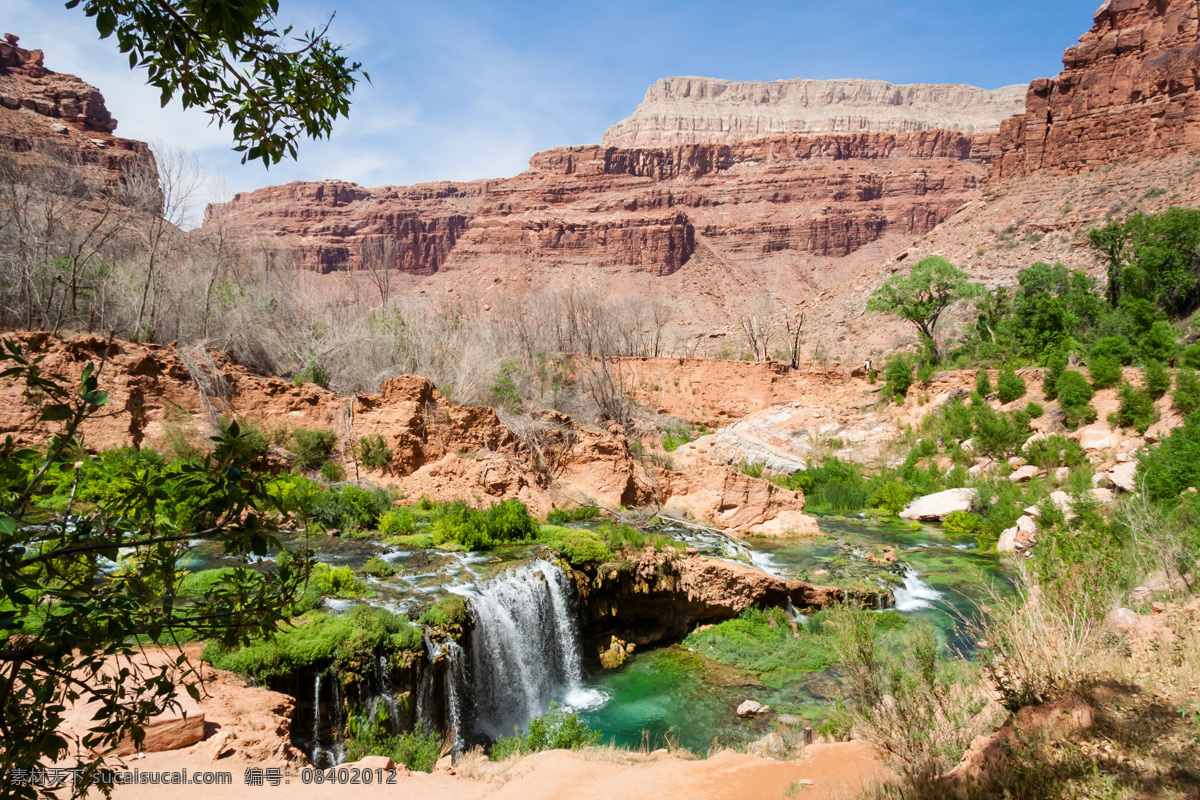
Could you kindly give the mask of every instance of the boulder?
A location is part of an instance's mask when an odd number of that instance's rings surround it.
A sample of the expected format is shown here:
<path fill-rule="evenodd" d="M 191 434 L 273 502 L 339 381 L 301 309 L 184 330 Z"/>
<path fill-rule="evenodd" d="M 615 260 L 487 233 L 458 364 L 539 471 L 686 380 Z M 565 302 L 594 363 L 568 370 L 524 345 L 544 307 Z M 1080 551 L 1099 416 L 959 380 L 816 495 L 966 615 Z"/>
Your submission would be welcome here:
<path fill-rule="evenodd" d="M 1133 462 L 1119 463 L 1108 472 L 1109 479 L 1113 485 L 1122 490 L 1131 493 L 1136 490 L 1136 482 L 1135 477 L 1137 469 L 1137 464 Z"/>
<path fill-rule="evenodd" d="M 1055 469 L 1053 475 L 1056 482 L 1061 483 L 1068 479 L 1070 471 L 1068 467 L 1063 466 Z"/>
<path fill-rule="evenodd" d="M 1016 537 L 1019 530 L 1014 526 L 1003 531 L 1000 536 L 996 547 L 997 551 L 1003 553 L 1012 553 L 1016 551 Z"/>
<path fill-rule="evenodd" d="M 1107 450 L 1115 448 L 1118 443 L 1118 438 L 1106 428 L 1094 427 L 1089 427 L 1079 431 L 1079 440 L 1081 447 L 1085 450 Z"/>
<path fill-rule="evenodd" d="M 1106 473 L 1098 472 L 1093 475 L 1092 482 L 1094 487 L 1099 488 L 1107 488 L 1113 485 L 1109 476 Z"/>
<path fill-rule="evenodd" d="M 1114 502 L 1114 494 L 1110 489 L 1097 487 L 1090 490 L 1090 493 L 1096 501 L 1103 505 L 1108 505 Z"/>
<path fill-rule="evenodd" d="M 1029 463 L 1024 458 L 1017 456 L 1012 456 L 1007 460 L 1010 467 L 1017 469 L 1021 468 L 1027 465 Z"/>
<path fill-rule="evenodd" d="M 391 758 L 386 756 L 373 755 L 364 757 L 357 762 L 357 766 L 369 770 L 381 769 L 384 770 L 397 770 L 397 765 Z M 405 769 L 404 765 L 400 765 L 399 769 Z"/>
<path fill-rule="evenodd" d="M 737 714 L 742 717 L 753 716 L 770 713 L 771 709 L 770 706 L 760 704 L 753 700 L 747 699 L 737 707 Z"/>
<path fill-rule="evenodd" d="M 1128 632 L 1136 628 L 1140 617 L 1138 613 L 1128 608 L 1122 607 L 1110 613 L 1105 620 L 1108 628 L 1111 632 L 1119 634 Z"/>
<path fill-rule="evenodd" d="M 1022 446 L 1021 451 L 1026 452 L 1030 446 L 1036 442 L 1047 439 L 1047 435 L 1042 432 L 1038 432 L 1029 437 Z"/>
<path fill-rule="evenodd" d="M 453 766 L 452 756 L 448 754 L 436 760 L 434 771 L 440 773 L 451 775 L 457 774 Z"/>
<path fill-rule="evenodd" d="M 1023 515 L 1016 521 L 1016 527 L 1019 533 L 1036 533 L 1037 527 L 1035 519 L 1028 515 Z"/>
<path fill-rule="evenodd" d="M 969 512 L 978 505 L 980 498 L 978 490 L 971 488 L 956 488 L 924 496 L 914 501 L 899 514 L 900 518 L 908 520 L 924 521 L 941 520 L 955 511 Z"/>
<path fill-rule="evenodd" d="M 1009 481 L 1015 483 L 1021 483 L 1026 482 L 1042 473 L 1038 467 L 1031 465 L 1026 465 L 1020 467 L 1008 476 Z"/>

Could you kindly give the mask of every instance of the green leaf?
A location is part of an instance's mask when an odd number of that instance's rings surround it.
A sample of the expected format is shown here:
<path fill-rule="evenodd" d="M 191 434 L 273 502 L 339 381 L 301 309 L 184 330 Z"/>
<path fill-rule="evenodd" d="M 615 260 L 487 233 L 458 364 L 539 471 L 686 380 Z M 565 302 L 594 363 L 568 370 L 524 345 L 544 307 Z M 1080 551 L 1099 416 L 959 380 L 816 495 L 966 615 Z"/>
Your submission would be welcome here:
<path fill-rule="evenodd" d="M 45 407 L 40 416 L 40 420 L 46 422 L 53 422 L 64 421 L 70 419 L 72 415 L 72 410 L 67 404 L 55 404 Z"/>

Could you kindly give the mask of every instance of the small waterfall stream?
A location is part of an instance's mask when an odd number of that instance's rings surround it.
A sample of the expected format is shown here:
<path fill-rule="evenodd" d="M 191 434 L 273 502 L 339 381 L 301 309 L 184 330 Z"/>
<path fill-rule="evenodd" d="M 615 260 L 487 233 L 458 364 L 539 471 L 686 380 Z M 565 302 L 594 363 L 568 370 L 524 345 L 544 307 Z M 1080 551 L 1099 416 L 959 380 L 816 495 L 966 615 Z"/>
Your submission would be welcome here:
<path fill-rule="evenodd" d="M 910 565 L 904 564 L 904 583 L 903 588 L 894 589 L 895 607 L 897 611 L 912 611 L 932 607 L 934 601 L 942 599 L 942 595 L 925 581 L 920 578 L 915 570 Z"/>
<path fill-rule="evenodd" d="M 573 593 L 569 582 L 559 567 L 540 559 L 516 566 L 478 584 L 452 589 L 469 600 L 474 614 L 470 659 L 470 716 L 473 732 L 493 738 L 510 734 L 547 709 L 552 701 L 578 708 L 597 701 L 599 693 L 583 688 L 577 624 L 573 610 Z"/>

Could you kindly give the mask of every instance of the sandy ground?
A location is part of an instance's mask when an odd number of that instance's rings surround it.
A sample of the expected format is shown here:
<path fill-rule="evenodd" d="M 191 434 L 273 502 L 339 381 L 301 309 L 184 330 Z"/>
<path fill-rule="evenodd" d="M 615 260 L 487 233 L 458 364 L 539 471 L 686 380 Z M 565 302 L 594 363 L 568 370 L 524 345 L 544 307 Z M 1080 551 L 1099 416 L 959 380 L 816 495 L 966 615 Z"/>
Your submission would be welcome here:
<path fill-rule="evenodd" d="M 775 761 L 727 751 L 706 760 L 689 761 L 665 755 L 631 756 L 600 750 L 590 752 L 550 751 L 523 758 L 510 766 L 495 764 L 494 771 L 507 773 L 491 781 L 439 774 L 415 774 L 398 778 L 395 785 L 303 785 L 294 766 L 279 787 L 245 785 L 245 768 L 266 765 L 232 758 L 211 762 L 182 751 L 156 753 L 127 763 L 141 771 L 215 770 L 232 772 L 233 786 L 183 785 L 179 786 L 131 785 L 118 787 L 113 796 L 125 800 L 184 800 L 191 798 L 230 800 L 268 800 L 272 798 L 299 798 L 321 800 L 392 797 L 428 800 L 558 800 L 608 800 L 615 797 L 703 798 L 707 800 L 781 800 L 793 782 L 809 780 L 795 795 L 806 798 L 844 798 L 856 796 L 868 781 L 886 779 L 887 773 L 870 746 L 861 742 L 810 745 L 804 757 L 793 762 Z"/>

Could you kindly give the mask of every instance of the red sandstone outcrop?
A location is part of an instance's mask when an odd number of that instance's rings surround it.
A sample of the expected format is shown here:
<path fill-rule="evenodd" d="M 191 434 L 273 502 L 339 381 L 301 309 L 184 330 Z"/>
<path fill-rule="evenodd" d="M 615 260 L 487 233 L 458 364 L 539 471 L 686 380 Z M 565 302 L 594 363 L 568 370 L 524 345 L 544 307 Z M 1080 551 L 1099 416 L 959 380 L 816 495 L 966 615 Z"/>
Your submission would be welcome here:
<path fill-rule="evenodd" d="M 657 80 L 631 116 L 609 128 L 602 136 L 603 145 L 624 148 L 657 148 L 702 143 L 728 144 L 780 135 L 800 134 L 897 133 L 948 128 L 968 134 L 997 132 L 1004 119 L 1023 110 L 1025 87 L 1018 84 L 991 91 L 964 85 L 891 84 L 883 81 L 854 79 L 834 80 L 731 81 L 697 77 L 674 77 Z"/>
<path fill-rule="evenodd" d="M 693 476 L 665 472 L 657 479 L 631 454 L 624 437 L 580 425 L 558 412 L 544 412 L 545 429 L 536 450 L 507 427 L 492 408 L 463 406 L 447 401 L 425 377 L 401 376 L 388 380 L 378 394 L 343 397 L 315 385 L 256 375 L 216 354 L 88 337 L 72 341 L 27 332 L 16 336 L 32 352 L 44 356 L 43 371 L 76 380 L 87 362 L 102 364 L 101 383 L 111 397 L 111 414 L 89 420 L 81 429 L 88 447 L 96 450 L 127 445 L 164 447 L 180 438 L 201 446 L 209 434 L 205 409 L 212 408 L 226 417 L 249 420 L 269 432 L 302 428 L 332 429 L 339 436 L 341 456 L 349 475 L 397 487 L 412 499 L 426 493 L 436 500 L 467 498 L 486 503 L 516 497 L 541 516 L 560 505 L 595 503 L 608 508 L 656 506 L 680 495 L 678 506 L 733 533 L 816 534 L 816 523 L 804 514 L 804 496 L 715 465 Z M 0 380 L 0 429 L 24 446 L 45 442 L 55 427 L 38 421 L 38 408 L 24 397 L 25 388 L 20 382 Z M 371 434 L 381 435 L 393 454 L 386 467 L 369 473 L 353 460 L 351 443 Z M 204 373 L 206 385 L 220 387 L 203 403 L 192 377 Z"/>
<path fill-rule="evenodd" d="M 1003 156 L 996 164 L 993 176 L 997 182 L 1043 170 L 1077 173 L 1122 159 L 1142 159 L 1200 150 L 1200 93 L 1197 85 L 1200 72 L 1200 11 L 1191 0 L 1108 0 L 1095 12 L 1093 28 L 1063 54 L 1064 69 L 1056 78 L 1035 80 L 1028 89 L 1025 113 L 1004 123 L 1001 132 Z"/>
<path fill-rule="evenodd" d="M 719 256 L 753 264 L 816 257 L 842 258 L 883 237 L 923 235 L 981 191 L 987 164 L 996 153 L 995 137 L 935 130 L 901 134 L 783 136 L 730 145 L 701 145 L 635 150 L 595 146 L 561 148 L 534 155 L 526 172 L 511 179 L 367 189 L 340 181 L 296 183 L 236 195 L 223 218 L 244 236 L 258 235 L 273 251 L 293 253 L 301 266 L 321 272 L 362 269 L 365 252 L 379 242 L 391 268 L 417 275 L 488 265 L 528 271 L 532 266 L 618 267 L 658 276 L 671 275 L 689 261 L 702 238 Z M 802 279 L 824 283 L 832 276 L 814 275 L 811 266 Z"/>
<path fill-rule="evenodd" d="M 45 68 L 42 50 L 24 50 L 17 45 L 18 37 L 6 33 L 6 42 L 0 42 L 0 151 L 14 160 L 19 168 L 35 168 L 49 162 L 77 166 L 84 177 L 93 172 L 109 187 L 116 186 L 130 170 L 139 169 L 154 174 L 153 156 L 145 143 L 113 136 L 117 123 L 105 105 L 103 96 L 96 88 L 72 75 L 52 71 Z"/>

